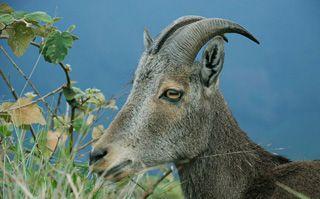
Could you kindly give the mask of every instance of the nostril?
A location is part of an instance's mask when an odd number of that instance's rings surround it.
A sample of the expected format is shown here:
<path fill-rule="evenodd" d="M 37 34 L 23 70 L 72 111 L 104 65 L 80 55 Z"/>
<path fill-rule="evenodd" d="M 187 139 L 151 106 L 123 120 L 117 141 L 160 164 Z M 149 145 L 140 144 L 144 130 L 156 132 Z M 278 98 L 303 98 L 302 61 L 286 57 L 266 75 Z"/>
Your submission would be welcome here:
<path fill-rule="evenodd" d="M 94 150 L 90 153 L 89 162 L 90 165 L 96 162 L 102 158 L 106 155 L 107 155 L 108 151 L 107 153 L 107 149 L 96 149 Z"/>

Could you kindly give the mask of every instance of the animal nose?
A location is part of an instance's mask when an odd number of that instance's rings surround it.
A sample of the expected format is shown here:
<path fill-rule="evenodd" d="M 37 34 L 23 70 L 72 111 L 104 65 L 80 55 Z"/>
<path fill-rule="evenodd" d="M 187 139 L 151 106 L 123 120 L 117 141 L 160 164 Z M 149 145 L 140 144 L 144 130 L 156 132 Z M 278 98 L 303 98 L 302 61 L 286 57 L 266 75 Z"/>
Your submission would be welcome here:
<path fill-rule="evenodd" d="M 107 155 L 108 152 L 107 149 L 94 149 L 90 154 L 89 160 L 89 164 L 91 165 L 96 162 L 102 158 L 106 155 Z"/>

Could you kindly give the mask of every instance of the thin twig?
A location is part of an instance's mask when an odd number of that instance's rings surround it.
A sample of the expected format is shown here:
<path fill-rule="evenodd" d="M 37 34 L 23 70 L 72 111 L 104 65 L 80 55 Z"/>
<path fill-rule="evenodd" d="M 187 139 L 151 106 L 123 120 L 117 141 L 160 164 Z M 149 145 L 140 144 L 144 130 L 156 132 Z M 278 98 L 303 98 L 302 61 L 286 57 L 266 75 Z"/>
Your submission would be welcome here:
<path fill-rule="evenodd" d="M 49 105 L 42 97 L 39 91 L 35 86 L 32 81 L 28 79 L 28 78 L 21 68 L 17 65 L 11 57 L 6 51 L 3 47 L 3 46 L 0 45 L 0 48 L 1 50 L 4 54 L 7 57 L 14 67 L 20 74 L 28 83 L 32 88 L 34 91 L 38 96 L 38 97 L 42 99 L 41 101 L 42 101 L 48 110 L 52 117 L 56 117 L 58 121 L 62 124 L 64 124 L 63 121 L 62 121 L 57 117 L 54 114 Z"/>
<path fill-rule="evenodd" d="M 65 74 L 67 82 L 67 88 L 70 88 L 71 86 L 71 80 L 69 75 L 69 71 L 65 65 L 64 63 L 60 62 L 59 63 L 60 67 L 62 68 Z M 36 47 L 40 48 L 40 44 L 36 43 L 37 42 L 32 41 L 30 44 Z"/>
<path fill-rule="evenodd" d="M 6 84 L 11 92 L 15 100 L 18 100 L 18 96 L 13 86 L 5 75 L 1 69 L 0 70 L 0 74 Z M 36 137 L 35 132 L 32 126 L 30 126 L 30 131 L 34 140 L 35 143 L 37 143 L 37 141 Z M 38 147 L 38 144 L 35 145 Z"/>
<path fill-rule="evenodd" d="M 54 109 L 54 115 L 58 115 L 58 111 L 60 106 L 63 93 L 61 92 L 59 92 L 59 93 L 56 105 Z M 51 129 L 54 128 L 54 119 L 52 116 L 51 121 L 50 127 Z"/>
<path fill-rule="evenodd" d="M 0 74 L 3 79 L 8 87 L 13 96 L 17 101 L 18 97 L 17 93 L 16 93 L 14 88 L 9 81 L 1 69 L 0 70 Z"/>
<path fill-rule="evenodd" d="M 210 155 L 199 157 L 197 158 L 201 159 L 204 158 L 208 158 L 220 156 L 229 155 L 237 154 L 246 153 L 256 152 L 256 150 L 247 150 L 243 151 L 239 151 L 229 152 L 217 154 Z"/>
<path fill-rule="evenodd" d="M 64 93 L 60 92 L 58 98 L 57 103 L 54 110 L 54 114 L 57 115 L 58 115 L 58 111 L 61 103 L 62 95 Z"/>
<path fill-rule="evenodd" d="M 143 191 L 147 192 L 147 190 L 140 184 L 132 178 L 130 178 L 131 181 L 137 185 L 139 186 L 137 187 L 140 187 Z"/>
<path fill-rule="evenodd" d="M 147 191 L 142 198 L 145 199 L 146 199 L 151 195 L 153 194 L 157 186 L 168 176 L 172 173 L 172 169 L 169 170 L 163 174 L 163 176 L 157 180 L 155 184 L 149 189 Z"/>
<path fill-rule="evenodd" d="M 99 138 L 95 139 L 93 139 L 88 142 L 77 148 L 77 151 L 79 151 L 85 148 L 98 140 Z"/>
<path fill-rule="evenodd" d="M 54 90 L 50 92 L 45 95 L 42 96 L 42 97 L 35 100 L 29 103 L 16 107 L 8 108 L 10 109 L 6 110 L 6 112 L 9 111 L 11 111 L 23 108 L 37 103 L 40 101 L 44 100 L 46 98 L 59 92 L 66 86 L 64 85 L 61 86 Z"/>
<path fill-rule="evenodd" d="M 59 64 L 63 70 L 65 74 L 67 82 L 67 88 L 71 88 L 71 82 L 69 74 L 69 69 L 67 69 L 67 67 L 61 62 L 59 62 Z"/>
<path fill-rule="evenodd" d="M 67 82 L 67 87 L 70 88 L 71 86 L 71 80 L 69 75 L 69 71 L 65 64 L 63 62 L 59 62 L 60 67 L 62 68 L 65 74 Z M 36 47 L 40 48 L 40 44 L 37 43 L 32 41 L 31 44 L 32 45 Z"/>
<path fill-rule="evenodd" d="M 38 57 L 34 65 L 33 66 L 31 71 L 29 75 L 28 74 L 28 78 L 29 82 L 31 78 L 35 71 L 37 67 L 41 57 L 41 54 L 42 50 L 39 55 L 38 56 Z M 28 84 L 28 80 L 27 83 L 26 81 L 20 93 L 20 98 L 26 88 Z"/>
<path fill-rule="evenodd" d="M 70 141 L 70 152 L 72 151 L 73 141 L 73 133 L 72 133 L 74 128 L 73 126 L 73 122 L 75 114 L 76 107 L 73 107 L 72 105 L 71 113 L 71 117 L 70 121 L 71 121 L 69 129 Z M 71 81 L 69 73 L 70 72 L 68 68 L 66 67 L 64 63 L 60 62 L 59 61 L 59 66 L 61 67 L 65 74 L 67 83 L 66 86 L 66 88 L 71 88 Z M 40 48 L 40 44 L 37 43 L 33 41 L 32 40 L 31 45 L 32 45 L 36 47 Z M 58 102 L 60 101 L 59 99 Z"/>
<path fill-rule="evenodd" d="M 0 45 L 0 48 L 1 50 L 4 54 L 9 60 L 12 64 L 14 67 L 20 74 L 28 83 L 32 88 L 37 95 L 41 98 L 42 97 L 40 93 L 33 83 L 29 80 L 27 76 L 23 71 L 15 62 L 3 47 L 3 46 Z M 50 109 L 49 104 L 44 100 L 42 100 L 42 101 L 48 109 Z"/>

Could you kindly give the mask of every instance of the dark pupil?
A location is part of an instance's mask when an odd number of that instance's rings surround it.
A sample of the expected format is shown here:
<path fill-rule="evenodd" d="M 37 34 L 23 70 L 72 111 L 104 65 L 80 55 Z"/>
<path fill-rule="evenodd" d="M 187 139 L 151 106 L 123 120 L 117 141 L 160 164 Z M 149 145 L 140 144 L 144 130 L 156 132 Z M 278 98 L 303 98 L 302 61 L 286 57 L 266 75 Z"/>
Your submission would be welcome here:
<path fill-rule="evenodd" d="M 180 97 L 180 93 L 178 91 L 172 90 L 168 90 L 167 95 L 167 97 L 174 98 L 179 98 Z"/>

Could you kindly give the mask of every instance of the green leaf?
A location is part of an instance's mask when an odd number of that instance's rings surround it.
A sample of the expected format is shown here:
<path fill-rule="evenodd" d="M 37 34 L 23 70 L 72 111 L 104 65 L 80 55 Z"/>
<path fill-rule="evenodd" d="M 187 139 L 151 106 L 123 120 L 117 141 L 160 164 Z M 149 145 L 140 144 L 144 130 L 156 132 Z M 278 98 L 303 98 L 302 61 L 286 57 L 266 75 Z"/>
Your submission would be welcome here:
<path fill-rule="evenodd" d="M 85 90 L 86 96 L 87 97 L 90 99 L 86 101 L 89 103 L 91 103 L 97 105 L 97 106 L 105 104 L 106 100 L 105 102 L 105 97 L 102 92 L 98 89 L 93 88 L 89 88 Z"/>
<path fill-rule="evenodd" d="M 53 17 L 53 23 L 55 23 L 61 20 L 63 18 L 59 17 L 55 17 L 54 19 Z"/>
<path fill-rule="evenodd" d="M 13 11 L 13 15 L 12 13 L 13 17 L 17 20 L 21 20 L 20 19 L 24 18 L 24 16 L 28 14 L 27 12 L 23 11 L 15 11 L 14 13 Z"/>
<path fill-rule="evenodd" d="M 72 47 L 74 39 L 73 39 L 72 35 L 68 32 L 64 32 L 54 31 L 49 35 L 47 39 L 41 47 L 40 50 L 42 53 L 46 61 L 52 63 L 57 64 L 65 59 L 66 55 L 68 54 L 68 50 Z"/>
<path fill-rule="evenodd" d="M 0 125 L 0 135 L 5 136 L 3 137 L 7 137 L 11 135 L 12 133 L 12 127 L 11 129 L 9 125 Z"/>
<path fill-rule="evenodd" d="M 73 39 L 74 40 L 78 40 L 80 38 L 76 36 L 77 35 L 72 34 L 71 35 Z"/>
<path fill-rule="evenodd" d="M 73 122 L 73 126 L 75 130 L 75 131 L 80 132 L 81 129 L 84 124 L 85 126 L 85 124 L 82 118 L 76 118 Z"/>
<path fill-rule="evenodd" d="M 4 15 L 0 15 L 0 23 L 4 23 L 4 24 L 8 25 L 14 22 L 15 19 L 14 18 L 11 14 L 2 14 Z"/>
<path fill-rule="evenodd" d="M 8 4 L 4 3 L 0 4 L 0 14 L 9 14 L 13 12 L 14 11 Z"/>
<path fill-rule="evenodd" d="M 52 23 L 54 22 L 51 16 L 50 16 L 46 13 L 44 12 L 39 11 L 35 12 L 27 14 L 24 16 L 25 20 L 30 21 L 35 21 L 39 22 Z"/>
<path fill-rule="evenodd" d="M 64 88 L 63 89 L 63 93 L 67 101 L 70 101 L 74 99 L 77 94 L 76 89 L 76 87 L 72 87 L 70 88 L 66 87 Z"/>
<path fill-rule="evenodd" d="M 30 43 L 35 36 L 33 29 L 29 27 L 28 26 L 27 28 L 25 23 L 15 23 L 12 25 L 12 29 L 8 29 L 8 36 L 9 34 L 8 44 L 11 48 L 13 52 L 16 56 L 20 56 L 24 54 Z"/>
<path fill-rule="evenodd" d="M 79 102 L 78 104 L 79 99 L 83 97 L 86 94 L 79 88 L 75 87 L 67 88 L 67 87 L 63 89 L 63 93 L 68 103 L 73 106 L 79 106 Z"/>
<path fill-rule="evenodd" d="M 66 130 L 67 126 L 68 128 L 69 119 L 65 117 L 61 116 L 57 116 L 57 117 L 54 117 L 53 120 L 53 129 L 56 130 L 61 131 L 61 132 Z M 58 119 L 56 118 L 58 117 Z"/>
<path fill-rule="evenodd" d="M 86 123 L 83 118 L 84 117 L 78 117 L 74 119 L 73 124 L 74 130 L 78 133 L 86 133 L 90 128 L 91 127 L 87 124 Z"/>
<path fill-rule="evenodd" d="M 34 30 L 35 34 L 38 36 L 46 38 L 49 35 L 53 32 L 57 30 L 56 27 L 50 26 L 40 26 L 35 29 Z"/>
<path fill-rule="evenodd" d="M 76 27 L 75 25 L 72 25 L 68 27 L 67 32 L 71 33 Z"/>

